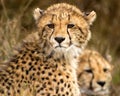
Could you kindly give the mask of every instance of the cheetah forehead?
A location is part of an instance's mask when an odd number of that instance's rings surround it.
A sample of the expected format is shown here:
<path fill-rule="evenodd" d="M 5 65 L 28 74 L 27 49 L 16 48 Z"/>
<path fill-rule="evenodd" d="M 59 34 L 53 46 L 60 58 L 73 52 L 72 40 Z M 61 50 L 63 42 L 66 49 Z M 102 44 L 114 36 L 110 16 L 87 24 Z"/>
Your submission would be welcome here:
<path fill-rule="evenodd" d="M 56 16 L 60 17 L 61 18 L 67 18 L 68 17 L 69 19 L 69 16 L 76 16 L 82 18 L 90 25 L 92 25 L 92 24 L 96 18 L 96 12 L 92 11 L 88 14 L 86 16 L 85 12 L 83 12 L 78 8 L 76 6 L 64 3 L 57 3 L 59 4 L 55 4 L 49 7 L 44 11 L 38 8 L 35 9 L 33 15 L 37 23 L 42 16 L 45 17 L 45 15 L 50 16 L 50 14 Z"/>
<path fill-rule="evenodd" d="M 81 10 L 76 7 L 73 5 L 68 4 L 64 3 L 58 3 L 60 4 L 55 4 L 47 8 L 48 9 L 44 12 L 46 13 L 51 12 L 55 12 L 59 13 L 60 12 L 64 13 L 68 12 L 69 14 L 73 12 L 74 12 L 80 15 L 84 15 Z"/>

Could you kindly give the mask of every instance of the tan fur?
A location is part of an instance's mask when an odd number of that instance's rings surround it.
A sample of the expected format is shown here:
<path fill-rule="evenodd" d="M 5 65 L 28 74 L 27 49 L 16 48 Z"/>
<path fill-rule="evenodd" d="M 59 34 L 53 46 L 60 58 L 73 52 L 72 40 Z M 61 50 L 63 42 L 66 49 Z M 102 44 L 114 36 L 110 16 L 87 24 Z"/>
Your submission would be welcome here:
<path fill-rule="evenodd" d="M 80 87 L 81 93 L 86 96 L 107 96 L 107 95 L 109 96 L 109 92 L 110 84 L 112 78 L 111 74 L 112 76 L 111 70 L 112 72 L 112 65 L 106 60 L 97 52 L 92 50 L 85 50 L 81 56 L 79 58 L 79 64 L 77 72 L 78 76 L 78 80 Z"/>
<path fill-rule="evenodd" d="M 77 58 L 87 43 L 90 38 L 90 34 L 89 26 L 90 26 L 86 18 L 87 18 L 79 9 L 71 5 L 66 4 L 62 3 L 63 4 L 57 4 L 50 7 L 47 10 L 43 11 L 37 8 L 34 12 L 34 15 L 38 29 L 38 32 L 33 34 L 26 39 L 19 49 L 18 53 L 8 62 L 7 67 L 0 71 L 0 95 L 4 94 L 8 96 L 26 96 L 24 95 L 29 94 L 32 96 L 80 96 L 80 92 L 78 86 L 76 73 L 77 63 Z M 92 17 L 88 15 L 90 20 Z"/>

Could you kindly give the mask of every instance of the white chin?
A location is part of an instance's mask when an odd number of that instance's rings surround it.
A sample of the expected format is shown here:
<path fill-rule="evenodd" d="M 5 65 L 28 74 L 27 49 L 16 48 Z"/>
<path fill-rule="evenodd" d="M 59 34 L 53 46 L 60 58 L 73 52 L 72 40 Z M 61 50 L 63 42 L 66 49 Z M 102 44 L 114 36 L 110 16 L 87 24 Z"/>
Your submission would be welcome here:
<path fill-rule="evenodd" d="M 73 46 L 65 47 L 56 47 L 55 50 L 56 52 L 62 54 L 60 53 L 68 55 L 69 57 L 71 54 L 72 57 L 76 57 L 80 55 L 81 51 L 81 48 L 75 47 L 77 46 L 71 45 Z"/>
<path fill-rule="evenodd" d="M 86 90 L 88 89 L 84 90 L 84 89 L 80 91 L 82 92 L 80 93 L 84 93 L 88 95 L 102 95 L 100 96 L 104 95 L 109 94 L 109 91 L 108 90 L 104 90 L 96 91 L 97 92 L 90 90 Z"/>
<path fill-rule="evenodd" d="M 64 53 L 66 50 L 66 48 L 62 47 L 59 47 L 55 48 L 55 50 L 57 53 L 61 52 L 59 53 Z"/>
<path fill-rule="evenodd" d="M 101 90 L 95 93 L 99 94 L 97 95 L 104 95 L 109 94 L 109 90 Z"/>

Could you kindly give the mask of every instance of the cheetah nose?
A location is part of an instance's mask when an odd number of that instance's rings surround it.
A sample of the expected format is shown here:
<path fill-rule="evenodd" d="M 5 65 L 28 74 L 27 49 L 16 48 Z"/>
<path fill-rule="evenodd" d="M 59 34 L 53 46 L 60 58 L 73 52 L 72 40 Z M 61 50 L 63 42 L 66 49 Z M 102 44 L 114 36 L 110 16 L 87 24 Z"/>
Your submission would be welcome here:
<path fill-rule="evenodd" d="M 102 87 L 106 84 L 105 83 L 104 81 L 99 81 L 96 83 Z"/>
<path fill-rule="evenodd" d="M 54 38 L 59 44 L 65 40 L 65 38 L 63 37 L 56 37 Z"/>

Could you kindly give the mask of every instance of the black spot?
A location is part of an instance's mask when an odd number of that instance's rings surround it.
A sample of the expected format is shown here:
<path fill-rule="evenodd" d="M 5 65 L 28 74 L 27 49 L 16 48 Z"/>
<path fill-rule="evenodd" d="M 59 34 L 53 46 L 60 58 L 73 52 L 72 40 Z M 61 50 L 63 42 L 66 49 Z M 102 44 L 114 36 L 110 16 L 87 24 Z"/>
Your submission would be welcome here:
<path fill-rule="evenodd" d="M 34 73 L 31 75 L 34 76 L 36 74 Z"/>
<path fill-rule="evenodd" d="M 31 50 L 31 53 L 35 53 L 35 51 L 33 50 Z"/>
<path fill-rule="evenodd" d="M 50 96 L 50 93 L 48 93 L 47 96 Z"/>
<path fill-rule="evenodd" d="M 8 86 L 5 87 L 9 90 L 11 88 Z"/>
<path fill-rule="evenodd" d="M 38 89 L 37 92 L 38 94 L 40 91 L 40 89 Z"/>
<path fill-rule="evenodd" d="M 17 64 L 16 69 L 19 69 L 20 66 L 18 65 Z"/>
<path fill-rule="evenodd" d="M 37 62 L 36 62 L 33 64 L 37 65 Z"/>
<path fill-rule="evenodd" d="M 50 76 L 53 74 L 50 72 L 47 74 Z"/>
<path fill-rule="evenodd" d="M 7 80 L 9 79 L 5 79 L 5 82 L 9 81 Z"/>
<path fill-rule="evenodd" d="M 0 93 L 4 94 L 4 90 L 2 89 L 0 89 Z"/>
<path fill-rule="evenodd" d="M 8 91 L 8 96 L 10 96 L 11 95 Z"/>
<path fill-rule="evenodd" d="M 69 78 L 68 74 L 66 77 Z"/>
<path fill-rule="evenodd" d="M 9 81 L 8 84 L 10 87 L 12 85 Z"/>
<path fill-rule="evenodd" d="M 25 54 L 23 54 L 23 57 L 27 55 Z"/>
<path fill-rule="evenodd" d="M 66 92 L 66 95 L 69 95 L 69 92 Z"/>
<path fill-rule="evenodd" d="M 20 59 L 24 59 L 22 56 Z"/>
<path fill-rule="evenodd" d="M 43 54 L 45 54 L 45 51 L 42 51 Z"/>
<path fill-rule="evenodd" d="M 37 79 L 35 78 L 31 79 L 34 81 Z"/>
<path fill-rule="evenodd" d="M 45 74 L 45 71 L 40 72 L 43 74 Z"/>
<path fill-rule="evenodd" d="M 38 57 L 35 58 L 36 62 L 37 61 L 41 59 Z"/>
<path fill-rule="evenodd" d="M 56 79 L 53 79 L 54 82 L 56 82 Z"/>
<path fill-rule="evenodd" d="M 31 80 L 33 76 L 31 74 L 30 76 L 30 80 Z"/>
<path fill-rule="evenodd" d="M 17 78 L 16 82 L 18 83 L 19 81 Z"/>
<path fill-rule="evenodd" d="M 21 86 L 19 83 L 18 85 L 19 89 Z"/>
<path fill-rule="evenodd" d="M 5 84 L 6 83 L 2 83 L 3 87 Z"/>
<path fill-rule="evenodd" d="M 56 83 L 59 85 L 60 83 L 61 82 Z"/>
<path fill-rule="evenodd" d="M 56 64 L 55 68 L 58 68 L 58 65 Z"/>
<path fill-rule="evenodd" d="M 40 64 L 40 66 L 43 66 L 43 64 Z"/>
<path fill-rule="evenodd" d="M 64 87 L 66 87 L 66 83 L 65 82 Z"/>
<path fill-rule="evenodd" d="M 51 82 L 48 82 L 48 85 L 51 85 Z"/>
<path fill-rule="evenodd" d="M 52 91 L 53 89 L 54 88 L 50 88 L 48 89 Z"/>
<path fill-rule="evenodd" d="M 44 69 L 48 69 L 48 67 L 44 67 Z"/>
<path fill-rule="evenodd" d="M 16 73 L 16 75 L 15 73 L 16 77 L 19 77 L 19 74 Z"/>
<path fill-rule="evenodd" d="M 45 88 L 41 87 L 40 90 L 43 90 Z"/>
<path fill-rule="evenodd" d="M 9 66 L 13 69 L 14 69 L 14 66 L 12 65 Z"/>
<path fill-rule="evenodd" d="M 36 85 L 36 88 L 39 88 L 39 85 Z"/>
<path fill-rule="evenodd" d="M 20 90 L 17 90 L 18 93 L 20 93 Z"/>
<path fill-rule="evenodd" d="M 44 80 L 44 77 L 43 77 L 40 79 Z"/>
<path fill-rule="evenodd" d="M 15 60 L 16 65 L 18 62 L 18 60 Z"/>
<path fill-rule="evenodd" d="M 60 58 L 56 58 L 58 59 L 55 59 L 55 61 L 60 62 Z"/>
<path fill-rule="evenodd" d="M 37 75 L 40 75 L 40 72 L 37 72 Z"/>
<path fill-rule="evenodd" d="M 59 92 L 59 88 L 57 86 L 56 90 L 56 94 Z"/>
<path fill-rule="evenodd" d="M 61 73 L 58 73 L 59 76 L 61 76 Z"/>
<path fill-rule="evenodd" d="M 65 81 L 62 79 L 60 79 L 60 82 L 63 83 Z"/>
<path fill-rule="evenodd" d="M 36 71 L 36 68 L 33 68 L 33 71 Z"/>
<path fill-rule="evenodd" d="M 33 66 L 32 65 L 29 69 L 29 71 L 32 70 Z"/>
<path fill-rule="evenodd" d="M 32 54 L 30 54 L 29 55 L 32 59 Z"/>
<path fill-rule="evenodd" d="M 21 70 L 24 71 L 24 67 L 22 67 Z"/>
<path fill-rule="evenodd" d="M 47 78 L 46 76 L 46 80 L 49 80 L 48 76 Z"/>
<path fill-rule="evenodd" d="M 34 61 L 34 58 L 31 58 L 32 61 Z"/>
<path fill-rule="evenodd" d="M 21 78 L 24 79 L 24 76 L 22 74 Z"/>
<path fill-rule="evenodd" d="M 30 67 L 32 64 L 30 61 L 29 63 Z"/>
<path fill-rule="evenodd" d="M 41 70 L 40 66 L 39 68 L 38 66 L 38 70 Z"/>
<path fill-rule="evenodd" d="M 70 86 L 70 84 L 68 84 L 68 89 Z"/>
<path fill-rule="evenodd" d="M 27 71 L 26 69 L 26 75 L 30 74 L 29 73 L 28 69 Z"/>
<path fill-rule="evenodd" d="M 55 72 L 55 70 L 52 70 L 52 72 Z"/>

